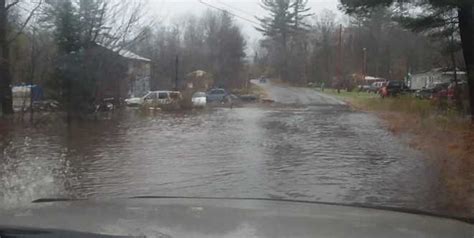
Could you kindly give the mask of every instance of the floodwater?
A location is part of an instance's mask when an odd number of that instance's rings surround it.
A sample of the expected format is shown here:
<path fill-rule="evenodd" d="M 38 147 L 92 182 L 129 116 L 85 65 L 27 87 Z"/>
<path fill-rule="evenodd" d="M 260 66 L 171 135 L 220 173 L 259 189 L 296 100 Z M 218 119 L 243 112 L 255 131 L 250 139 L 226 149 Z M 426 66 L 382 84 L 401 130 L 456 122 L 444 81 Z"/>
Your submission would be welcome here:
<path fill-rule="evenodd" d="M 146 113 L 131 109 L 117 112 L 108 119 L 79 122 L 67 127 L 59 123 L 45 123 L 34 126 L 2 126 L 1 130 L 0 145 L 2 151 L 0 163 L 0 207 L 25 206 L 34 199 L 59 197 L 78 198 L 108 198 L 153 195 L 157 196 L 277 198 L 396 207 L 423 210 L 447 215 L 472 216 L 474 212 L 473 204 L 466 204 L 461 210 L 443 191 L 439 176 L 440 170 L 438 163 L 411 149 L 385 129 L 375 117 L 367 113 L 353 111 L 347 106 L 332 98 L 318 94 L 311 90 L 263 85 L 277 102 L 273 105 L 250 105 L 237 108 L 215 108 L 190 112 L 168 113 Z"/>

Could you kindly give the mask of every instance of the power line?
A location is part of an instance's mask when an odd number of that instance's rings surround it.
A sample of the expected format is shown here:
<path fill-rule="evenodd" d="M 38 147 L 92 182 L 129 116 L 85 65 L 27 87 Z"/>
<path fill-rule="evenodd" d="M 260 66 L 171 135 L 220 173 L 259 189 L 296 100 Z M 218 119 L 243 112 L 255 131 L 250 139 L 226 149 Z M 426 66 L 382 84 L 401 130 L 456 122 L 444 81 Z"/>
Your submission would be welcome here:
<path fill-rule="evenodd" d="M 210 4 L 211 3 L 207 3 L 202 0 L 198 0 L 200 3 L 205 5 L 211 8 L 224 12 L 241 19 L 254 24 L 259 25 L 261 24 L 257 22 L 242 16 L 236 14 L 229 11 Z"/>
<path fill-rule="evenodd" d="M 220 0 L 217 0 L 217 2 L 218 2 L 222 5 L 227 6 L 229 8 L 244 14 L 248 16 L 254 17 L 254 15 L 246 12 L 247 11 L 242 10 L 239 8 L 235 7 Z"/>
<path fill-rule="evenodd" d="M 241 19 L 251 23 L 256 25 L 254 26 L 256 27 L 260 25 L 261 24 L 257 22 L 241 16 L 231 12 L 225 9 L 220 8 L 205 2 L 202 0 L 198 0 L 198 2 L 211 8 L 227 13 L 233 16 Z"/>

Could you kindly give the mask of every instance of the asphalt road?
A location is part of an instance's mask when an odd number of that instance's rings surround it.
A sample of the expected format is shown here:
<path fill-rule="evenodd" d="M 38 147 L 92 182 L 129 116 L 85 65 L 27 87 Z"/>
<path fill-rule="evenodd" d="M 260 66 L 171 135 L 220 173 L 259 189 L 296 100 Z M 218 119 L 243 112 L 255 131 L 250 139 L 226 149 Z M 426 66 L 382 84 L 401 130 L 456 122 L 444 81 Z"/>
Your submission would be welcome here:
<path fill-rule="evenodd" d="M 295 87 L 291 87 L 283 85 L 273 84 L 270 80 L 265 83 L 260 83 L 259 80 L 251 80 L 251 82 L 263 88 L 275 102 L 284 104 L 305 105 L 311 104 L 312 105 L 342 105 L 345 103 L 333 97 L 320 93 L 311 88 Z"/>

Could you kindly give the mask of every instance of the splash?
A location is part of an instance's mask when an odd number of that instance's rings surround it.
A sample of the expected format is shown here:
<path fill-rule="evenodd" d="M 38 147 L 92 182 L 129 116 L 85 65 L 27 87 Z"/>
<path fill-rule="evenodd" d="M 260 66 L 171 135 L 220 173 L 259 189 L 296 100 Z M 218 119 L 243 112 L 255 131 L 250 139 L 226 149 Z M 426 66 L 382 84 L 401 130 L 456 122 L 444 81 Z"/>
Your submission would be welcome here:
<path fill-rule="evenodd" d="M 61 151 L 47 155 L 40 154 L 36 151 L 31 139 L 32 138 L 26 137 L 20 143 L 10 142 L 2 151 L 0 163 L 0 209 L 8 209 L 26 207 L 34 200 L 41 198 L 52 197 L 60 197 L 65 195 L 65 185 L 72 182 L 68 176 L 70 168 L 68 161 L 66 159 L 67 151 Z"/>

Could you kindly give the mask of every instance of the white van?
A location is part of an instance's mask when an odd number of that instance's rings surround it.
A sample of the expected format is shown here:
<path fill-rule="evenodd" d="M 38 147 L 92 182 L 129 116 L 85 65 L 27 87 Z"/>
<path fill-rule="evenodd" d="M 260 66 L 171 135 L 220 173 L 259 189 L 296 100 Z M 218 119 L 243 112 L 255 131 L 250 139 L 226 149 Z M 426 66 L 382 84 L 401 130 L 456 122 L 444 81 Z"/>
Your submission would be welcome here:
<path fill-rule="evenodd" d="M 176 91 L 151 91 L 142 97 L 138 97 L 130 98 L 125 100 L 127 106 L 139 106 L 144 105 L 149 106 L 153 106 L 168 105 L 174 103 L 178 103 L 182 98 L 182 96 L 180 92 Z"/>

